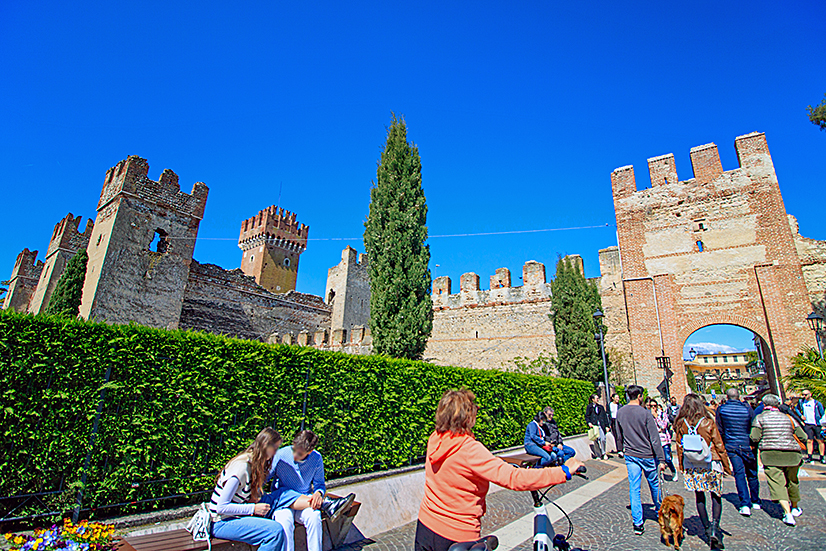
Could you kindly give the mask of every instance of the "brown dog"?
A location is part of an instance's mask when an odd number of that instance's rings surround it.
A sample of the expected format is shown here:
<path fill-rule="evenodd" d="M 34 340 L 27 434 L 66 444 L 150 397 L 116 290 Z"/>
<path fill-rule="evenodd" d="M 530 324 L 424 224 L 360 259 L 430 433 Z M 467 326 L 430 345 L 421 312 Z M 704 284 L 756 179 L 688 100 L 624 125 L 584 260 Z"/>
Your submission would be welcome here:
<path fill-rule="evenodd" d="M 659 513 L 659 523 L 662 537 L 666 544 L 669 545 L 669 535 L 673 541 L 673 547 L 676 551 L 680 549 L 683 538 L 684 502 L 684 498 L 679 495 L 671 495 L 664 498 Z"/>

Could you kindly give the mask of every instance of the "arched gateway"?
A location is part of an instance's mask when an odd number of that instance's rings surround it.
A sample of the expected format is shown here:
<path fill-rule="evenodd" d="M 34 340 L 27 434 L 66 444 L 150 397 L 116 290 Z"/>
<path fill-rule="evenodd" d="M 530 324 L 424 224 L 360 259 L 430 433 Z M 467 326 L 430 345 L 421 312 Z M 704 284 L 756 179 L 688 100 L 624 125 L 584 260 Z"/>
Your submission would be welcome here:
<path fill-rule="evenodd" d="M 679 182 L 673 154 L 648 159 L 652 188 L 637 190 L 633 166 L 618 168 L 611 174 L 618 233 L 619 267 L 615 274 L 616 300 L 611 304 L 624 310 L 627 334 L 622 336 L 630 345 L 639 383 L 653 391 L 664 381 L 663 358 L 667 358 L 673 373 L 670 383 L 671 393 L 681 398 L 686 392 L 682 350 L 686 340 L 696 329 L 713 324 L 732 324 L 747 328 L 761 337 L 770 381 L 776 390 L 778 377 L 787 373 L 791 358 L 803 346 L 815 346 L 814 336 L 805 323 L 812 306 L 795 243 L 795 237 L 786 212 L 764 134 L 752 133 L 735 139 L 740 168 L 723 172 L 716 144 L 708 144 L 690 150 L 694 178 Z"/>

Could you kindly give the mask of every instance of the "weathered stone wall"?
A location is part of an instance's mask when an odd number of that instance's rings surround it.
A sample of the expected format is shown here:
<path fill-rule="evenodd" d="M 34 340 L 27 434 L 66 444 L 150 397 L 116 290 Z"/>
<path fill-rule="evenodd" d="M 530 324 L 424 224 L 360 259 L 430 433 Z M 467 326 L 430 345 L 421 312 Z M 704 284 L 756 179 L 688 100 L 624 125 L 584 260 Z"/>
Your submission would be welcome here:
<path fill-rule="evenodd" d="M 600 272 L 601 276 L 597 281 L 605 316 L 604 321 L 607 331 L 605 338 L 605 347 L 611 361 L 614 381 L 621 384 L 633 382 L 633 357 L 631 353 L 631 340 L 623 290 L 622 267 L 618 247 L 614 246 L 599 251 Z"/>
<path fill-rule="evenodd" d="M 523 266 L 523 286 L 510 287 L 510 273 L 506 268 L 499 269 L 491 279 L 491 290 L 480 290 L 478 275 L 470 272 L 461 276 L 459 294 L 450 294 L 451 279 L 445 276 L 434 279 L 432 299 L 434 307 L 433 329 L 423 359 L 442 365 L 500 369 L 514 367 L 513 360 L 516 356 L 535 360 L 541 353 L 555 355 L 553 324 L 549 317 L 551 309 L 551 290 L 545 276 L 545 266 L 531 260 Z"/>
<path fill-rule="evenodd" d="M 789 215 L 789 223 L 793 233 L 795 244 L 801 263 L 804 279 L 813 308 L 822 316 L 826 318 L 826 241 L 818 240 L 802 237 L 799 232 L 799 228 L 796 217 Z"/>
<path fill-rule="evenodd" d="M 195 242 L 209 190 L 204 183 L 195 183 L 191 194 L 180 192 L 177 175 L 166 169 L 157 182 L 148 178 L 149 164 L 141 157 L 131 156 L 107 172 L 97 211 L 97 216 L 88 248 L 89 259 L 80 312 L 81 317 L 114 323 L 134 322 L 154 327 L 177 328 Z M 156 248 L 152 251 L 151 244 L 160 237 Z"/>
<path fill-rule="evenodd" d="M 8 290 L 3 302 L 3 309 L 11 309 L 20 312 L 27 312 L 43 269 L 44 263 L 37 259 L 38 250 L 31 251 L 26 247 L 17 257 L 11 276 L 8 282 Z"/>
<path fill-rule="evenodd" d="M 358 254 L 356 250 L 348 246 L 342 252 L 342 259 L 340 263 L 330 268 L 328 272 L 325 295 L 325 301 L 332 309 L 331 330 L 343 329 L 347 341 L 347 333 L 355 327 L 365 327 L 369 324 L 370 314 L 370 283 L 368 271 L 368 260 L 366 254 Z"/>
<path fill-rule="evenodd" d="M 781 375 L 786 373 L 792 357 L 802 345 L 814 345 L 812 332 L 807 330 L 805 319 L 810 309 L 810 299 L 766 140 L 763 133 L 753 133 L 735 139 L 740 168 L 723 172 L 716 146 L 712 143 L 691 150 L 694 178 L 679 182 L 673 154 L 649 159 L 652 188 L 637 190 L 632 166 L 620 167 L 611 174 L 632 350 L 640 383 L 652 390 L 664 379 L 654 359 L 664 351 L 675 372 L 671 391 L 680 396 L 686 392 L 686 381 L 681 369 L 683 344 L 688 336 L 699 328 L 718 323 L 736 324 L 758 333 L 772 351 Z"/>
<path fill-rule="evenodd" d="M 93 230 L 94 222 L 88 218 L 84 232 L 79 232 L 79 226 L 82 216 L 75 217 L 70 213 L 55 225 L 42 272 L 30 305 L 29 311 L 33 313 L 41 313 L 47 308 L 49 300 L 68 262 L 82 249 L 87 248 Z"/>
<path fill-rule="evenodd" d="M 212 264 L 202 264 L 192 260 L 181 311 L 180 328 L 199 330 L 243 338 L 279 343 L 286 334 L 295 339 L 300 332 L 312 332 L 330 325 L 330 309 L 319 297 L 294 291 L 278 294 L 272 293 L 256 283 L 253 277 L 245 275 L 240 269 L 227 270 Z"/>

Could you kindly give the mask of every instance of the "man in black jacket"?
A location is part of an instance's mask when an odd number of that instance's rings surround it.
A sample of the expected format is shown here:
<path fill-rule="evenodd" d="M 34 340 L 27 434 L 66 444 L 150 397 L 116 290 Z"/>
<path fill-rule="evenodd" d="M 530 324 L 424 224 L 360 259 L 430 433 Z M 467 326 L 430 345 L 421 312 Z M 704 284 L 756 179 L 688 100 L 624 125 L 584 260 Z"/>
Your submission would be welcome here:
<path fill-rule="evenodd" d="M 593 442 L 595 459 L 607 459 L 606 438 L 609 422 L 607 413 L 604 406 L 599 403 L 599 394 L 593 394 L 587 407 L 585 415 L 585 419 L 589 427 L 598 429 L 598 440 Z"/>
<path fill-rule="evenodd" d="M 562 437 L 557 424 L 554 418 L 554 409 L 548 405 L 544 410 L 547 421 L 542 426 L 545 440 L 553 449 L 557 459 L 556 464 L 562 464 L 576 455 L 576 451 L 572 448 L 564 445 Z"/>

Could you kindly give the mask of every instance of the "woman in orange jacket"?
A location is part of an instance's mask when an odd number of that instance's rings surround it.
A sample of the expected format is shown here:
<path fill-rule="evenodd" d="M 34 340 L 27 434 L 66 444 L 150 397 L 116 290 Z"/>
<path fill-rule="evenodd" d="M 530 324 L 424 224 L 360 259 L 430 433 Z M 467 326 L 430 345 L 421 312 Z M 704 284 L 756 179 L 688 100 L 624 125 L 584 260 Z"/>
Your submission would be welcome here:
<path fill-rule="evenodd" d="M 475 396 L 469 389 L 447 391 L 440 400 L 435 417 L 435 429 L 428 441 L 425 469 L 425 493 L 419 512 L 415 541 L 415 551 L 446 551 L 453 543 L 480 539 L 481 520 L 486 508 L 485 498 L 491 482 L 509 489 L 519 491 L 536 490 L 566 482 L 583 463 L 573 458 L 568 460 L 564 466 L 538 469 L 519 469 L 496 457 L 475 439 L 471 431 L 475 424 L 478 407 L 475 403 Z"/>

